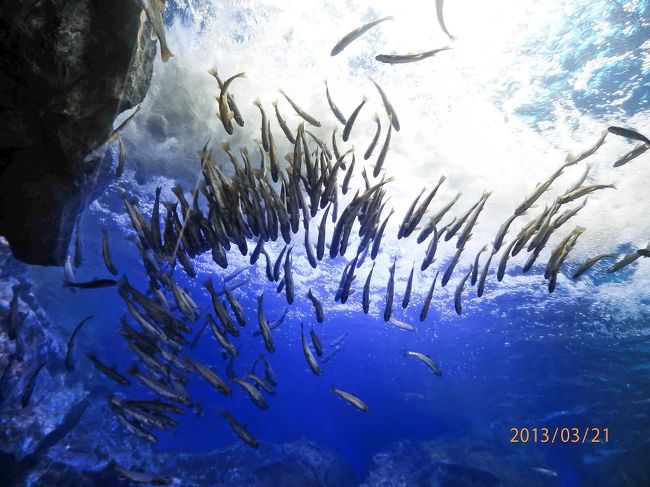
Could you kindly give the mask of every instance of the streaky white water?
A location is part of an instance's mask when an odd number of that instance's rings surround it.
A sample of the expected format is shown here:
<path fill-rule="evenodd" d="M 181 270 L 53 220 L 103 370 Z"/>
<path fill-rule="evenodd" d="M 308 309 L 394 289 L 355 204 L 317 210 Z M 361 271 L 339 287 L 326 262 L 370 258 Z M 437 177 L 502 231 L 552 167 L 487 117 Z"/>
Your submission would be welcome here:
<path fill-rule="evenodd" d="M 278 99 L 281 113 L 293 128 L 301 121 L 277 90 L 282 88 L 303 108 L 322 122 L 322 128 L 309 128 L 329 143 L 336 121 L 326 102 L 324 82 L 327 78 L 334 100 L 347 117 L 365 94 L 370 99 L 359 115 L 349 145 L 338 139 L 340 149 L 354 145 L 358 158 L 353 184 L 362 188 L 361 156 L 375 132 L 374 113 L 380 114 L 383 128 L 380 145 L 388 122 L 380 99 L 368 76 L 375 78 L 385 90 L 398 113 L 403 130 L 394 132 L 385 172 L 394 178 L 388 190 L 395 210 L 375 272 L 377 286 L 384 286 L 392 254 L 398 254 L 398 288 L 402 287 L 414 260 L 418 268 L 427 244 L 417 245 L 414 237 L 397 241 L 394 234 L 406 208 L 422 187 L 431 188 L 442 174 L 448 177 L 430 207 L 430 215 L 460 191 L 463 196 L 442 223 L 465 211 L 486 190 L 493 191 L 446 293 L 452 293 L 458 278 L 469 266 L 479 248 L 492 241 L 499 226 L 528 193 L 558 167 L 569 152 L 578 153 L 593 144 L 608 125 L 650 128 L 650 109 L 638 93 L 650 68 L 650 45 L 640 41 L 638 49 L 613 47 L 621 36 L 638 37 L 640 27 L 647 28 L 647 16 L 638 16 L 638 1 L 619 7 L 606 2 L 461 1 L 445 3 L 446 24 L 454 35 L 453 49 L 416 64 L 386 65 L 373 60 L 376 54 L 419 52 L 449 44 L 436 21 L 434 2 L 347 1 L 343 2 L 227 1 L 170 2 L 168 38 L 175 57 L 165 65 L 157 58 L 152 85 L 140 113 L 125 132 L 130 162 L 143 193 L 153 195 L 153 188 L 162 181 L 167 190 L 178 179 L 188 191 L 199 173 L 197 151 L 209 138 L 221 164 L 228 165 L 218 146 L 228 139 L 233 147 L 247 146 L 256 161 L 257 149 L 252 140 L 260 138 L 260 115 L 252 100 L 261 99 L 282 155 L 291 150 L 277 124 L 271 102 Z M 576 264 L 598 253 L 615 252 L 622 244 L 644 248 L 650 235 L 646 189 L 650 183 L 650 156 L 646 154 L 619 169 L 611 164 L 632 147 L 632 143 L 610 134 L 596 154 L 565 172 L 536 206 L 514 222 L 506 241 L 591 165 L 588 183 L 615 183 L 618 189 L 596 192 L 578 215 L 553 236 L 537 262 L 545 263 L 553 247 L 577 224 L 587 229 L 568 259 Z M 576 283 L 560 275 L 558 287 L 568 289 L 562 298 L 591 294 L 603 305 L 635 316 L 648 311 L 642 297 L 648 287 L 650 264 L 641 258 L 628 282 L 593 285 L 589 274 Z M 218 84 L 206 71 L 216 65 L 223 79 L 244 70 L 248 77 L 236 80 L 230 87 L 247 123 L 229 139 L 216 116 Z M 508 265 L 518 276 L 507 276 L 497 292 L 518 291 L 545 292 L 545 282 L 534 269 L 526 277 L 518 274 L 527 256 L 523 252 Z M 338 38 L 367 21 L 392 14 L 396 18 L 373 29 L 334 58 L 328 53 Z M 424 274 L 416 272 L 415 292 L 424 295 L 436 268 L 442 268 L 455 249 L 450 242 L 439 247 L 436 263 Z M 638 67 L 625 86 L 602 83 L 602 79 L 622 64 Z M 298 280 L 318 279 L 327 269 L 313 272 L 298 254 Z M 365 165 L 370 172 L 380 147 Z M 357 282 L 364 278 L 370 263 L 364 264 Z M 637 98 L 639 110 L 630 110 L 628 104 Z M 613 14 L 624 22 L 612 23 Z"/>

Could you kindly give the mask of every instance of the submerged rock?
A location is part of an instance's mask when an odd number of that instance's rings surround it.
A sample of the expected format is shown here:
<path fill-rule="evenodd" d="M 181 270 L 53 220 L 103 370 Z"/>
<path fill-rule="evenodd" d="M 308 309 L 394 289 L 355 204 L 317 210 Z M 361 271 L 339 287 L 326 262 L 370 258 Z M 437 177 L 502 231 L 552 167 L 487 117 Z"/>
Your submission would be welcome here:
<path fill-rule="evenodd" d="M 36 451 L 43 440 L 62 423 L 68 411 L 84 397 L 84 391 L 79 382 L 70 381 L 63 366 L 66 344 L 59 332 L 47 319 L 34 296 L 19 264 L 9 257 L 10 252 L 6 241 L 0 238 L 0 375 L 4 378 L 0 387 L 0 451 L 13 456 L 18 460 Z M 31 395 L 26 399 L 25 394 L 30 377 L 41 362 L 46 363 L 36 377 Z M 15 299 L 15 309 L 12 314 L 11 305 Z"/>
<path fill-rule="evenodd" d="M 227 449 L 195 454 L 165 454 L 157 456 L 161 463 L 161 471 L 179 479 L 182 485 L 234 487 L 244 485 L 252 487 L 292 487 L 299 486 L 330 487 L 352 487 L 358 485 L 355 475 L 344 459 L 334 452 L 313 442 L 305 440 L 299 440 L 280 445 L 261 442 L 257 451 L 241 443 Z"/>
<path fill-rule="evenodd" d="M 468 441 L 454 439 L 427 442 L 405 441 L 398 442 L 385 451 L 376 454 L 373 458 L 369 474 L 362 487 L 431 487 L 435 486 L 492 487 L 520 486 L 525 485 L 529 487 L 555 486 L 559 485 L 558 479 L 537 473 L 533 468 L 542 466 L 536 456 L 532 458 L 513 450 L 500 450 L 472 441 Z"/>
<path fill-rule="evenodd" d="M 47 319 L 31 289 L 25 275 L 25 266 L 11 259 L 7 241 L 0 237 L 0 375 L 2 379 L 0 386 L 0 485 L 22 485 L 24 477 L 40 460 L 50 448 L 75 427 L 83 415 L 86 404 L 86 393 L 79 381 L 70 378 L 62 365 L 67 345 L 60 333 Z M 30 395 L 26 395 L 31 378 L 40 363 L 45 363 L 36 377 Z"/>
<path fill-rule="evenodd" d="M 108 458 L 113 458 L 121 465 L 131 470 L 144 471 L 173 479 L 173 485 L 181 485 L 185 487 L 299 487 L 353 487 L 359 484 L 349 465 L 337 454 L 312 442 L 302 440 L 280 445 L 261 442 L 259 451 L 238 443 L 234 447 L 202 453 L 155 452 L 147 445 L 138 445 L 136 441 L 129 445 L 130 438 L 121 438 L 120 432 L 111 438 L 113 442 L 100 443 L 107 434 L 101 433 L 97 436 L 91 433 L 86 439 L 86 443 L 79 444 L 76 454 L 65 453 L 75 449 L 67 439 L 51 450 L 48 463 L 44 461 L 29 477 L 31 485 L 64 485 L 73 486 L 128 485 L 110 468 Z M 84 427 L 68 436 L 80 438 Z M 84 421 L 88 421 L 98 411 L 89 411 Z M 89 455 L 94 447 L 96 455 Z"/>
<path fill-rule="evenodd" d="M 650 485 L 650 442 L 647 442 L 637 447 L 606 459 L 600 464 L 594 466 L 589 464 L 584 467 L 586 471 L 585 476 L 586 480 L 585 485 L 591 485 L 597 487 L 644 487 Z"/>
<path fill-rule="evenodd" d="M 141 102 L 149 88 L 157 42 L 151 40 L 151 27 L 147 21 L 140 31 L 140 7 L 133 0 L 116 0 L 108 2 L 94 2 L 90 0 L 44 0 L 39 2 L 5 2 L 0 10 L 0 109 L 0 234 L 7 238 L 16 257 L 26 262 L 44 265 L 61 265 L 64 261 L 73 226 L 80 210 L 95 188 L 96 178 L 90 175 L 102 171 L 103 157 L 84 162 L 85 155 L 108 139 L 115 116 Z"/>

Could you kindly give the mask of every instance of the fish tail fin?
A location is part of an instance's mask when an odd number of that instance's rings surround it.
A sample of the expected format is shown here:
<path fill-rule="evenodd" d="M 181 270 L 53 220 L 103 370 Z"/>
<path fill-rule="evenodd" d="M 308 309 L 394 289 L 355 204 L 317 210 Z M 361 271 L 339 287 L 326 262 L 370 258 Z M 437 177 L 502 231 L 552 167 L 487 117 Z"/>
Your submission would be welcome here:
<path fill-rule="evenodd" d="M 564 167 L 572 166 L 572 165 L 576 164 L 577 160 L 577 155 L 576 157 L 573 153 L 569 152 L 565 158 Z"/>
<path fill-rule="evenodd" d="M 253 101 L 253 103 L 254 105 L 261 108 L 261 101 L 259 97 L 257 98 Z"/>
<path fill-rule="evenodd" d="M 608 186 L 613 189 L 617 189 L 616 184 L 614 183 L 609 185 Z"/>
<path fill-rule="evenodd" d="M 166 45 L 165 46 L 161 45 L 161 58 L 163 62 L 164 63 L 168 62 L 170 58 L 174 56 L 172 52 L 170 51 Z"/>

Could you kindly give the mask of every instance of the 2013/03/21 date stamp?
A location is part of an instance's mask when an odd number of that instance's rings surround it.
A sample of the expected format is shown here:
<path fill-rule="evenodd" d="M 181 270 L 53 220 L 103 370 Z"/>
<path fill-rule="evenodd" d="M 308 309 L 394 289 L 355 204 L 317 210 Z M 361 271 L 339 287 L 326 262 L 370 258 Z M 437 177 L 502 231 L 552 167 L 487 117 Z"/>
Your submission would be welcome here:
<path fill-rule="evenodd" d="M 511 436 L 509 442 L 514 443 L 564 444 L 609 443 L 609 427 L 557 427 L 553 428 L 543 427 L 536 427 L 530 428 L 526 427 L 518 428 L 514 427 L 510 428 Z"/>

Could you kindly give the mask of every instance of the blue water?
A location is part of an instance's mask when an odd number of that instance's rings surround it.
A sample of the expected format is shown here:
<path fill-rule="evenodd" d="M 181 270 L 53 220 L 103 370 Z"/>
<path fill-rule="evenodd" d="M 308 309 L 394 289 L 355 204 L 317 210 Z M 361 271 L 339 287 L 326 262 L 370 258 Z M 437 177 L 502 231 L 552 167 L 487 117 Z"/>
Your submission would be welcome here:
<path fill-rule="evenodd" d="M 416 326 L 417 332 L 406 331 L 362 313 L 359 292 L 351 298 L 358 310 L 342 313 L 324 289 L 312 287 L 325 306 L 325 323 L 317 324 L 310 304 L 301 290 L 284 323 L 273 334 L 276 352 L 268 356 L 279 380 L 276 396 L 267 396 L 270 406 L 266 412 L 259 409 L 235 385 L 233 397 L 225 398 L 197 376 L 192 377 L 189 390 L 194 401 L 203 403 L 203 415 L 184 414 L 177 429 L 159 435 L 158 449 L 201 451 L 224 447 L 238 440 L 218 414 L 229 409 L 261 441 L 281 443 L 304 437 L 328 446 L 342 454 L 362 479 L 366 476 L 372 456 L 400 439 L 423 440 L 476 437 L 498 452 L 513 448 L 541 453 L 546 462 L 543 466 L 559 472 L 562 485 L 579 485 L 586 458 L 606 455 L 609 449 L 629 448 L 643 441 L 650 422 L 646 407 L 650 378 L 640 364 L 647 363 L 650 352 L 647 339 L 619 338 L 615 332 L 595 331 L 590 328 L 590 297 L 569 305 L 563 299 L 562 287 L 554 295 L 530 298 L 506 293 L 485 306 L 478 300 L 468 301 L 462 318 L 437 310 L 453 308 L 453 302 L 434 303 L 425 323 L 419 323 L 420 298 L 415 297 L 405 312 L 395 305 L 395 316 Z M 119 319 L 126 311 L 114 288 L 71 293 L 49 277 L 38 281 L 37 293 L 54 322 L 69 330 L 84 316 L 94 313 L 98 318 L 88 325 L 79 339 L 79 350 L 94 349 L 102 359 L 126 373 L 134 357 L 117 334 Z M 235 292 L 245 309 L 248 324 L 235 342 L 242 347 L 234 368 L 238 375 L 247 371 L 264 347 L 261 337 L 251 336 L 257 328 L 256 294 L 265 292 L 265 314 L 271 321 L 280 315 L 287 304 L 283 293 L 275 295 L 275 284 L 267 284 L 261 262 L 239 275 L 250 279 L 249 283 Z M 609 427 L 610 444 L 579 445 L 511 445 L 511 427 Z M 345 347 L 332 361 L 322 365 L 323 375 L 317 378 L 308 368 L 300 345 L 300 322 L 313 323 L 325 346 L 346 332 Z M 106 275 L 100 255 L 99 225 L 89 212 L 83 219 L 85 262 L 76 277 L 80 280 Z M 135 249 L 114 237 L 114 262 L 137 288 L 144 289 L 147 283 Z M 208 329 L 192 356 L 212 366 L 225 377 L 225 359 Z M 200 284 L 205 274 L 191 280 L 177 267 L 175 279 L 192 294 L 203 314 L 213 311 L 210 299 Z M 331 384 L 356 394 L 370 406 L 370 414 L 361 413 L 329 391 Z M 406 349 L 430 354 L 441 366 L 443 377 L 437 378 L 421 363 L 403 355 Z M 120 391 L 130 398 L 151 396 L 145 389 L 138 385 Z M 528 300 L 544 299 L 544 309 L 531 313 Z M 382 293 L 373 295 L 372 300 L 384 303 Z M 113 236 L 121 230 L 107 222 Z M 398 286 L 396 302 L 401 301 L 402 288 Z M 34 276 L 52 271 L 33 269 Z M 496 286 L 491 282 L 485 293 L 493 292 Z M 218 274 L 211 275 L 216 284 L 222 281 Z M 309 272 L 310 268 L 297 268 L 295 273 Z M 93 380 L 108 382 L 95 376 Z"/>
<path fill-rule="evenodd" d="M 259 410 L 235 384 L 233 397 L 224 397 L 195 375 L 188 386 L 192 399 L 203 404 L 203 415 L 183 414 L 178 429 L 160 434 L 157 449 L 200 451 L 224 447 L 239 440 L 218 413 L 229 410 L 261 441 L 280 443 L 303 437 L 328 446 L 343 455 L 361 480 L 368 474 L 372 457 L 400 440 L 479 440 L 499 456 L 515 449 L 543 462 L 521 468 L 542 467 L 556 471 L 561 486 L 585 485 L 585 476 L 616 451 L 630 450 L 646 442 L 650 424 L 647 405 L 650 398 L 650 347 L 645 310 L 618 315 L 625 303 L 600 302 L 596 293 L 578 295 L 561 282 L 554 294 L 545 293 L 542 259 L 530 273 L 537 276 L 536 288 L 497 285 L 493 270 L 485 290 L 489 299 L 478 300 L 469 284 L 463 296 L 463 316 L 453 314 L 453 296 L 437 292 L 425 323 L 418 320 L 423 294 L 415 293 L 407 310 L 400 308 L 405 276 L 397 283 L 394 316 L 416 326 L 417 332 L 404 331 L 382 320 L 384 292 L 378 281 L 372 296 L 374 314 L 364 315 L 361 309 L 361 289 L 369 264 L 360 269 L 350 307 L 343 309 L 333 300 L 333 289 L 347 260 L 340 258 L 326 265 L 329 282 L 309 279 L 311 267 L 298 264 L 294 273 L 306 279 L 325 307 L 325 323 L 317 324 L 304 286 L 297 285 L 297 298 L 284 323 L 273 333 L 276 353 L 267 355 L 278 378 L 277 395 L 268 397 L 269 410 Z M 554 121 L 553 100 L 571 101 L 578 113 L 606 121 L 622 86 L 631 85 L 616 109 L 616 116 L 632 116 L 650 110 L 649 64 L 640 55 L 607 64 L 591 79 L 587 91 L 574 92 L 572 73 L 591 59 L 637 51 L 650 37 L 649 2 L 637 2 L 626 11 L 618 2 L 595 2 L 576 8 L 566 26 L 534 35 L 525 54 L 559 57 L 563 72 L 537 73 L 535 81 L 546 88 L 521 106 L 512 114 L 538 131 Z M 79 350 L 95 350 L 100 358 L 127 372 L 134 358 L 117 332 L 126 307 L 114 288 L 74 292 L 60 287 L 61 270 L 31 269 L 38 297 L 52 320 L 68 333 L 83 316 L 96 315 L 79 338 Z M 123 216 L 120 188 L 137 195 L 148 217 L 153 197 L 151 179 L 136 181 L 129 177 L 109 187 L 84 214 L 81 223 L 85 261 L 75 276 L 79 281 L 106 276 L 101 257 L 101 227 L 110 232 L 114 264 L 140 291 L 146 289 L 146 277 L 136 249 L 125 237 L 130 231 Z M 239 375 L 248 370 L 264 347 L 261 337 L 251 336 L 257 328 L 257 294 L 264 292 L 266 318 L 274 321 L 286 307 L 285 293 L 275 294 L 275 283 L 266 283 L 263 257 L 240 276 L 249 282 L 235 292 L 246 312 L 247 324 L 236 343 L 241 349 L 234 368 Z M 570 445 L 510 444 L 511 427 L 609 427 L 609 444 Z M 228 270 L 208 270 L 209 255 L 200 256 L 199 277 L 190 280 L 178 265 L 173 276 L 200 306 L 201 318 L 192 326 L 196 331 L 213 305 L 201 284 L 209 276 L 219 286 L 223 276 L 243 265 L 233 245 L 233 263 Z M 317 378 L 308 368 L 300 343 L 300 323 L 313 324 L 326 348 L 335 338 L 347 333 L 342 351 L 322 367 L 323 375 Z M 225 376 L 226 361 L 208 329 L 192 355 Z M 629 282 L 642 262 L 616 275 L 607 275 L 601 267 L 589 274 L 591 290 L 607 284 Z M 589 36 L 589 23 L 598 18 L 619 28 L 603 43 Z M 371 407 L 368 414 L 358 411 L 330 391 L 332 385 L 359 396 Z M 429 354 L 441 365 L 442 377 L 436 377 L 422 363 L 404 355 L 407 349 Z M 165 16 L 171 25 L 183 11 L 173 1 Z M 147 390 L 136 384 L 129 389 L 127 397 L 149 396 Z M 428 287 L 433 269 L 415 276 L 422 287 Z M 520 261 L 510 264 L 505 281 L 520 273 Z M 635 246 L 621 239 L 615 252 L 629 252 Z M 283 244 L 277 242 L 266 247 L 274 260 Z M 567 274 L 580 264 L 570 259 L 563 272 Z M 565 42 L 578 47 L 557 52 Z M 89 375 L 87 381 L 106 381 L 97 375 Z M 167 191 L 174 182 L 161 180 Z"/>

